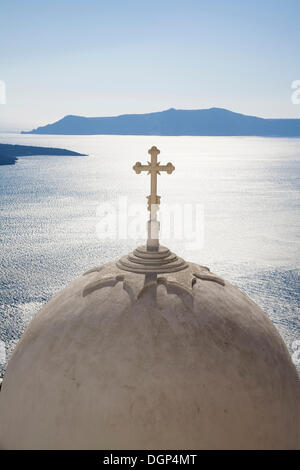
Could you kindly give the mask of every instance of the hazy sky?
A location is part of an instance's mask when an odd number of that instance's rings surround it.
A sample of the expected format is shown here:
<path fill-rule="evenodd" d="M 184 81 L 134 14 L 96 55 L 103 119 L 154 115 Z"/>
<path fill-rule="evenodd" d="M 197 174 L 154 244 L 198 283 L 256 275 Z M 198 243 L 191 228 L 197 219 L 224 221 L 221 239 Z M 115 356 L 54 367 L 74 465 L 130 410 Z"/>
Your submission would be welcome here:
<path fill-rule="evenodd" d="M 0 130 L 13 129 L 30 129 L 56 120 L 68 114 L 98 116 L 157 111 L 172 107 L 191 109 L 214 107 L 223 107 L 239 112 L 267 117 L 300 117 L 300 106 L 291 103 L 291 82 L 300 78 L 300 0 L 292 0 L 111 0 L 1 0 L 0 13 L 0 79 L 6 82 L 7 104 L 0 104 Z"/>

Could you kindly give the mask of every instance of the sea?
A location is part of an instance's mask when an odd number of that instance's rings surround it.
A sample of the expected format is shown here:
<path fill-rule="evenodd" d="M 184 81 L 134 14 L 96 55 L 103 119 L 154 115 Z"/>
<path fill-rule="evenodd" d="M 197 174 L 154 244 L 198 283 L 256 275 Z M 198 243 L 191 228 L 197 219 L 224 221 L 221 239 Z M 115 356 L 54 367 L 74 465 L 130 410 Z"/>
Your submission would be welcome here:
<path fill-rule="evenodd" d="M 173 205 L 184 216 L 175 218 L 162 243 L 183 258 L 209 267 L 211 271 L 228 280 L 242 290 L 264 310 L 281 334 L 299 371 L 300 367 L 299 263 L 300 259 L 299 231 L 300 219 L 300 139 L 241 137 L 172 137 L 150 136 L 77 136 L 0 134 L 0 143 L 57 147 L 73 150 L 89 156 L 42 156 L 20 157 L 15 165 L 0 166 L 0 237 L 1 241 L 0 292 L 0 374 L 4 373 L 7 362 L 24 329 L 37 312 L 52 296 L 90 268 L 121 257 L 142 243 L 146 232 L 132 229 L 139 225 L 145 227 L 147 216 L 146 197 L 149 193 L 150 179 L 146 173 L 136 174 L 132 168 L 136 161 L 147 163 L 150 157 L 146 151 L 155 144 L 160 150 L 159 160 L 163 165 L 170 161 L 176 166 L 172 176 L 163 172 L 158 177 L 158 193 L 161 197 L 161 225 L 163 226 L 163 202 L 167 208 Z M 200 233 L 192 240 L 187 240 L 192 229 L 182 230 L 190 217 Z M 138 224 L 136 217 L 141 211 L 143 215 Z"/>

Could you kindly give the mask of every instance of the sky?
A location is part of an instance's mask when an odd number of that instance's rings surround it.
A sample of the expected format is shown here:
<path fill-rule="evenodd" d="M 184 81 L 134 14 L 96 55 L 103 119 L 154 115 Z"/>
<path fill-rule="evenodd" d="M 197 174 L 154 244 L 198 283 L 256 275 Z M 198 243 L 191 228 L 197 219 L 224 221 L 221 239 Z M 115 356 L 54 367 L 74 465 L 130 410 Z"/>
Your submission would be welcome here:
<path fill-rule="evenodd" d="M 194 109 L 221 107 L 237 112 L 264 117 L 283 117 L 300 118 L 300 106 L 292 103 L 292 82 L 300 79 L 300 0 L 294 0 L 124 0 L 1 0 L 0 13 L 0 80 L 6 84 L 6 104 L 0 104 L 0 131 L 28 130 L 57 120 L 69 114 L 88 116 L 109 116 L 130 113 L 144 113 L 164 110 L 172 107 L 178 109 Z"/>

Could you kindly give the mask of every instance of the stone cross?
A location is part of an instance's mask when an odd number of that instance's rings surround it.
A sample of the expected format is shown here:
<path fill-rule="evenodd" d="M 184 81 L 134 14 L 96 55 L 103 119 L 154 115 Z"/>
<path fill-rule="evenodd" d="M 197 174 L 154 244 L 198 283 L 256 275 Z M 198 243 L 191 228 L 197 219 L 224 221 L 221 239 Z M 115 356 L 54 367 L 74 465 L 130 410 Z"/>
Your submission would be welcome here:
<path fill-rule="evenodd" d="M 138 175 L 143 171 L 147 171 L 151 176 L 151 194 L 147 197 L 148 201 L 148 209 L 150 212 L 150 219 L 148 222 L 148 232 L 147 249 L 150 251 L 157 251 L 159 247 L 159 223 L 157 220 L 157 212 L 159 207 L 160 201 L 160 196 L 157 195 L 157 175 L 160 175 L 160 171 L 166 171 L 169 175 L 176 169 L 171 162 L 167 163 L 167 165 L 160 165 L 160 162 L 157 161 L 157 157 L 160 152 L 161 151 L 154 146 L 147 151 L 151 156 L 151 162 L 148 162 L 148 165 L 142 165 L 141 162 L 137 162 L 133 167 L 133 168 Z"/>

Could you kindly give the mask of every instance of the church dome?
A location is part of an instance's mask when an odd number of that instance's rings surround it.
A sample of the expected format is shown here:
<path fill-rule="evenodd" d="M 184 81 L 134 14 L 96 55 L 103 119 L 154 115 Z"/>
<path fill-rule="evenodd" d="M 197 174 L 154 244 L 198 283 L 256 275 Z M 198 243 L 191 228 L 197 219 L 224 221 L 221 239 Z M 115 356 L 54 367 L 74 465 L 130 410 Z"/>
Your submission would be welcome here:
<path fill-rule="evenodd" d="M 48 302 L 30 323 L 17 346 L 8 366 L 0 396 L 0 447 L 11 449 L 210 449 L 247 448 L 264 449 L 297 448 L 299 444 L 299 379 L 284 342 L 264 312 L 240 290 L 203 267 L 189 262 L 182 270 L 160 274 L 131 272 L 118 267 L 119 263 L 111 262 L 88 271 Z"/>
<path fill-rule="evenodd" d="M 156 216 L 160 198 L 157 194 L 156 175 L 163 171 L 171 174 L 175 167 L 170 163 L 163 165 L 157 162 L 158 148 L 149 149 L 151 160 L 147 166 L 137 162 L 134 168 L 137 173 L 144 171 L 151 173 L 151 194 L 148 198 L 149 215 L 147 244 L 119 260 L 91 269 L 59 293 L 42 308 L 24 332 L 9 362 L 0 394 L 0 448 L 15 449 L 287 449 L 300 447 L 300 386 L 298 374 L 282 339 L 265 313 L 240 290 L 211 272 L 207 267 L 184 261 L 158 242 L 159 223 Z"/>

